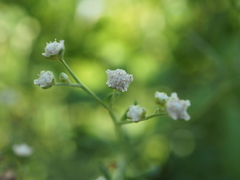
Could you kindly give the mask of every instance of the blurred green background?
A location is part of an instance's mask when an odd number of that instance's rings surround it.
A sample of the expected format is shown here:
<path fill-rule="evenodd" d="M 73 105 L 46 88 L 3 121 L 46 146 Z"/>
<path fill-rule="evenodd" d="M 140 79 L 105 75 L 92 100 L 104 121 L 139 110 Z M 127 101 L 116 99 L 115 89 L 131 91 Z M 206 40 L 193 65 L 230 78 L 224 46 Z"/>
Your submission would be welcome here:
<path fill-rule="evenodd" d="M 121 68 L 134 75 L 134 80 L 127 92 L 122 93 L 115 103 L 116 114 L 120 117 L 128 107 L 137 100 L 139 105 L 146 108 L 149 114 L 156 108 L 153 98 L 155 91 L 176 92 L 181 99 L 189 99 L 192 105 L 188 111 L 191 116 L 191 121 L 175 121 L 166 116 L 135 124 L 124 125 L 124 130 L 129 141 L 129 150 L 136 155 L 128 167 L 128 174 L 132 179 L 147 180 L 240 180 L 240 130 L 240 75 L 239 71 L 240 43 L 240 1 L 236 0 L 70 0 L 0 0 L 0 7 L 0 137 L 0 175 L 10 169 L 14 171 L 25 180 L 93 180 L 100 176 L 99 163 L 115 172 L 120 153 L 113 124 L 106 111 L 93 100 L 80 90 L 66 87 L 54 87 L 44 90 L 33 84 L 33 80 L 38 78 L 37 74 L 44 70 L 53 71 L 56 78 L 62 72 L 66 72 L 59 62 L 47 60 L 41 55 L 47 42 L 64 39 L 66 49 L 65 60 L 85 85 L 91 89 L 103 99 L 112 91 L 106 85 L 106 70 Z M 19 158 L 12 152 L 12 145 L 25 142 L 35 150 L 32 156 L 24 159 Z"/>

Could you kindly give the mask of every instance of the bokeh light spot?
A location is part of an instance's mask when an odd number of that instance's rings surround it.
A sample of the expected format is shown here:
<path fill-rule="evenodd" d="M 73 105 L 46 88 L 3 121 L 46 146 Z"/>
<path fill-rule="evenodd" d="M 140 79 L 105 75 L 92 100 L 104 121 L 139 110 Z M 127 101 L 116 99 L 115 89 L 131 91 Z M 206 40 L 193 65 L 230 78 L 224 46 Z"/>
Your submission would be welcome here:
<path fill-rule="evenodd" d="M 173 134 L 173 135 L 171 139 L 170 144 L 171 149 L 175 155 L 179 156 L 180 157 L 184 157 L 188 156 L 193 153 L 193 152 L 195 148 L 196 144 L 195 140 L 194 135 L 191 131 L 182 129 L 177 131 Z"/>

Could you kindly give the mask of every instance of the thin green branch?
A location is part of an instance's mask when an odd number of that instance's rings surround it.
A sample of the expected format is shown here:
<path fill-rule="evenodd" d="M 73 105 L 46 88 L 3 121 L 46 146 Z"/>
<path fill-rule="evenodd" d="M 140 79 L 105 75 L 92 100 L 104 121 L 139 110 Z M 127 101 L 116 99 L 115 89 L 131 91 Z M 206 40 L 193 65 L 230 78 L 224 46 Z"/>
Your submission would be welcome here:
<path fill-rule="evenodd" d="M 78 87 L 79 87 L 94 99 L 98 102 L 106 109 L 108 109 L 108 106 L 94 93 L 83 84 L 77 77 L 71 69 L 64 60 L 63 57 L 60 61 L 63 65 L 68 71 L 77 83 L 78 83 Z M 71 86 L 74 87 L 76 86 Z"/>
<path fill-rule="evenodd" d="M 57 83 L 53 85 L 56 86 L 63 86 L 74 87 L 81 88 L 83 87 L 79 84 L 75 83 L 65 84 L 67 83 Z"/>
<path fill-rule="evenodd" d="M 68 65 L 63 58 L 60 60 L 60 61 L 65 68 L 66 68 L 73 78 L 78 84 L 82 85 L 81 81 L 80 81 L 71 69 Z"/>

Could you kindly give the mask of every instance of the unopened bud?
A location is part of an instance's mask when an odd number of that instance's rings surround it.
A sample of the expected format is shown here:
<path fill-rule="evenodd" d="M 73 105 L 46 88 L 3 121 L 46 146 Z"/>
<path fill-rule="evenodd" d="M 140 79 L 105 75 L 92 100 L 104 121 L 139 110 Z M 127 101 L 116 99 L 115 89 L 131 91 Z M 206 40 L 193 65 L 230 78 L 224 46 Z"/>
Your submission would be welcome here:
<path fill-rule="evenodd" d="M 146 114 L 146 110 L 143 108 L 142 108 L 138 105 L 132 105 L 129 107 L 129 111 L 127 113 L 127 117 L 133 121 L 136 122 L 140 120 L 146 119 L 145 118 Z"/>
<path fill-rule="evenodd" d="M 50 71 L 41 71 L 39 75 L 39 78 L 34 80 L 34 84 L 38 85 L 39 86 L 44 89 L 47 89 L 51 87 L 55 84 L 55 79 L 53 73 Z"/>
<path fill-rule="evenodd" d="M 63 72 L 61 73 L 60 73 L 59 77 L 60 81 L 63 81 L 61 82 L 66 83 L 70 84 L 71 83 L 69 78 L 67 74 Z"/>
<path fill-rule="evenodd" d="M 169 98 L 165 92 L 160 92 L 156 91 L 154 97 L 155 102 L 159 105 L 159 106 L 164 107 L 166 103 Z"/>

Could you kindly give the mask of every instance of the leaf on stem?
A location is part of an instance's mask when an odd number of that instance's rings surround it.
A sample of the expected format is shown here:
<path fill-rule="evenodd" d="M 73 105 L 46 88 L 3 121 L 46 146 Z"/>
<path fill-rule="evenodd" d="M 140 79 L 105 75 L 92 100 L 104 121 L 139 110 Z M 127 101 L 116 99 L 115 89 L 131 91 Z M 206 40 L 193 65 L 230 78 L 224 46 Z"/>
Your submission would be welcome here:
<path fill-rule="evenodd" d="M 130 108 L 127 108 L 122 116 L 120 120 L 120 122 L 125 121 L 129 118 L 127 118 L 127 113 L 129 109 Z"/>

